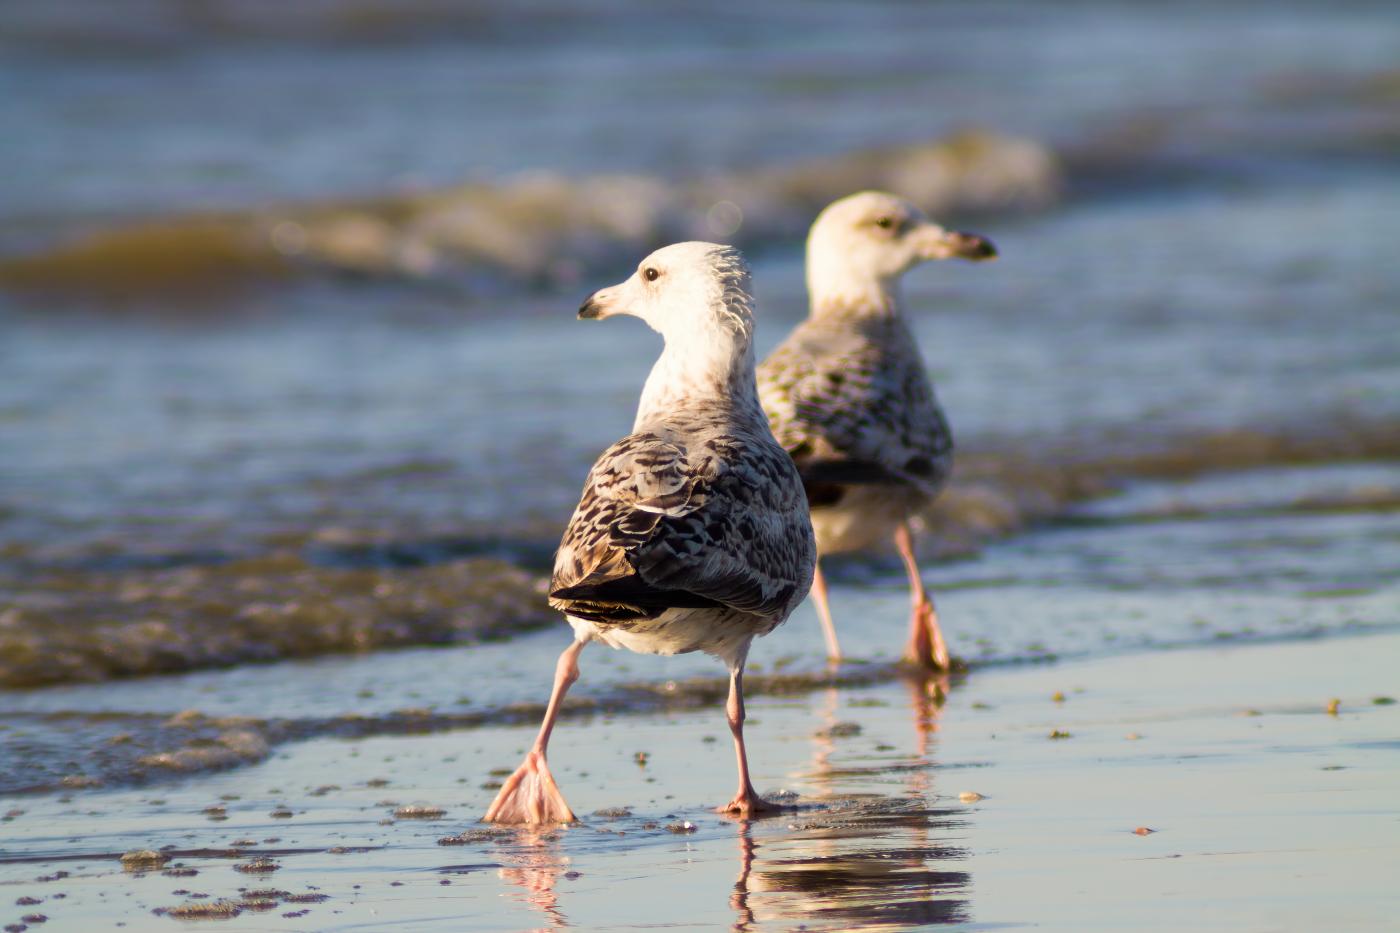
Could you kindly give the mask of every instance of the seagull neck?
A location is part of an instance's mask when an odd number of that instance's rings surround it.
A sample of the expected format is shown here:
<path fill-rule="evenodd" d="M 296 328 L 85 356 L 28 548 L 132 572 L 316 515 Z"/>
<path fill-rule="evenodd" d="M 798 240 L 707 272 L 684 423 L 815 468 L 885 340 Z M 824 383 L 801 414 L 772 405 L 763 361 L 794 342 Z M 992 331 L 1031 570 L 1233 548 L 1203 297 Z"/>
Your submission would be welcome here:
<path fill-rule="evenodd" d="M 634 426 L 634 432 L 672 420 L 676 413 L 696 408 L 723 412 L 734 424 L 751 427 L 755 424 L 767 425 L 767 420 L 758 400 L 755 382 L 755 360 L 751 343 L 746 335 L 738 334 L 724 341 L 668 338 L 665 348 L 653 368 L 643 389 Z"/>
<path fill-rule="evenodd" d="M 812 277 L 809 281 L 810 315 L 815 318 L 840 319 L 844 318 L 891 319 L 898 317 L 901 303 L 899 280 L 884 280 L 876 278 L 845 278 L 839 282 L 824 282 Z"/>

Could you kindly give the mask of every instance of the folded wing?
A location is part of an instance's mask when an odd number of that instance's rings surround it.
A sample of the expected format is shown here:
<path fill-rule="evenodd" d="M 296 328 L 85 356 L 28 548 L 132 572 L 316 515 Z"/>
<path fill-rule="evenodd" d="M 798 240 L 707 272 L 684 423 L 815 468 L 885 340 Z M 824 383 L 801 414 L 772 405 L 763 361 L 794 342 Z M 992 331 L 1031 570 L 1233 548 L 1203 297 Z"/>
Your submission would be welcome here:
<path fill-rule="evenodd" d="M 645 432 L 623 439 L 603 454 L 590 473 L 583 494 L 557 553 L 550 593 L 551 604 L 566 613 L 604 625 L 637 626 L 672 609 L 725 607 L 776 619 L 783 618 L 806 587 L 811 571 L 811 546 L 800 482 L 791 462 L 772 446 L 724 434 L 689 449 Z"/>
<path fill-rule="evenodd" d="M 835 504 L 843 487 L 862 485 L 911 486 L 931 496 L 939 490 L 951 469 L 952 437 L 917 354 L 897 340 L 870 340 L 859 334 L 821 343 L 808 338 L 799 330 L 764 363 L 758 374 L 760 396 L 776 438 L 795 460 L 813 506 Z"/>

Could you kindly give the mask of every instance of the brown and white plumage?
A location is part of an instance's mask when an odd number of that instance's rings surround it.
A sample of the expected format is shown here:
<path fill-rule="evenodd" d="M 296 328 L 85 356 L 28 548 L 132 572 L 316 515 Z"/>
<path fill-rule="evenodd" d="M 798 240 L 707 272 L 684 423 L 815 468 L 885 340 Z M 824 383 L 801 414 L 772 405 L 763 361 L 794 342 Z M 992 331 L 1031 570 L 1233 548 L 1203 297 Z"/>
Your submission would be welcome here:
<path fill-rule="evenodd" d="M 591 471 L 582 498 L 557 552 L 550 602 L 592 638 L 639 652 L 666 654 L 705 650 L 729 662 L 751 639 L 773 630 L 803 598 L 810 573 L 795 540 L 804 541 L 805 502 L 795 470 L 772 440 L 714 420 L 712 414 L 679 410 L 670 417 L 671 441 L 652 430 L 630 435 L 605 452 Z"/>
<path fill-rule="evenodd" d="M 804 476 L 821 553 L 837 553 L 866 547 L 885 536 L 884 522 L 867 519 L 871 500 L 879 497 L 907 516 L 937 495 L 951 471 L 953 441 L 910 333 L 901 318 L 822 315 L 805 320 L 762 365 L 760 393 L 778 441 L 790 453 Z"/>
<path fill-rule="evenodd" d="M 892 195 L 868 191 L 834 202 L 819 215 L 809 236 L 807 258 L 811 314 L 758 368 L 759 391 L 776 437 L 797 463 L 809 497 L 819 553 L 829 554 L 865 548 L 893 537 L 909 570 L 915 605 L 908 653 L 927 666 L 946 667 L 949 661 L 931 604 L 918 577 L 908 520 L 935 498 L 951 472 L 953 440 L 912 335 L 900 315 L 899 280 L 906 270 L 923 261 L 958 256 L 970 259 L 992 259 L 996 251 L 980 236 L 947 231 L 928 221 L 915 207 Z M 841 657 L 819 569 L 814 588 L 831 658 Z"/>
<path fill-rule="evenodd" d="M 633 432 L 603 453 L 593 467 L 556 556 L 549 602 L 566 614 L 577 640 L 560 658 L 553 697 L 534 750 L 501 791 L 485 818 L 505 822 L 541 822 L 574 818 L 549 774 L 544 755 L 559 701 L 577 675 L 577 653 L 591 640 L 643 653 L 666 654 L 705 651 L 725 661 L 732 675 L 728 711 L 739 765 L 739 791 L 726 810 L 745 814 L 766 807 L 751 788 L 743 742 L 742 673 L 750 642 L 783 622 L 809 590 L 817 554 L 801 479 L 789 455 L 775 442 L 757 397 L 751 341 L 752 311 L 747 269 L 736 250 L 712 244 L 684 242 L 655 252 L 626 283 L 594 293 L 579 313 L 584 318 L 637 315 L 663 334 L 667 343 L 644 388 Z"/>

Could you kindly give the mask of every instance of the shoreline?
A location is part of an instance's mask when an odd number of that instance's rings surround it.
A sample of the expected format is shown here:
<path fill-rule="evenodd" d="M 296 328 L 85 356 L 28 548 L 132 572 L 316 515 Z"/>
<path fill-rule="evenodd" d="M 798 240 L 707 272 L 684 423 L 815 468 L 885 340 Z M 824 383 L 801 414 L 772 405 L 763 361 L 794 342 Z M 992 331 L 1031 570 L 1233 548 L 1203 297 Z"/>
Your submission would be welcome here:
<path fill-rule="evenodd" d="M 534 724 L 353 740 L 322 738 L 284 748 L 265 763 L 155 788 L 6 799 L 0 887 L 15 896 L 38 898 L 52 929 L 77 928 L 115 905 L 133 927 L 155 909 L 243 897 L 238 888 L 326 895 L 326 903 L 243 907 L 225 929 L 337 928 L 410 922 L 417 928 L 519 929 L 523 926 L 710 929 L 731 924 L 892 929 L 935 924 L 1178 927 L 1200 909 L 1223 928 L 1329 920 L 1329 928 L 1362 928 L 1396 906 L 1385 868 L 1400 852 L 1391 791 L 1400 772 L 1400 705 L 1386 702 L 1400 632 L 1363 637 L 1205 647 L 975 671 L 939 700 L 902 682 L 754 699 L 751 743 L 757 784 L 797 806 L 775 818 L 743 823 L 707 811 L 729 791 L 729 752 L 721 709 L 576 720 L 560 725 L 551 755 L 562 787 L 584 822 L 573 827 L 530 831 L 481 826 L 495 769 L 508 768 L 533 733 Z M 163 871 L 124 872 L 114 853 L 175 847 Z M 1310 879 L 1287 913 L 1270 912 L 1282 876 Z M 276 864 L 263 877 L 233 869 L 262 854 Z M 1212 866 L 1224 859 L 1237 864 L 1227 880 Z"/>

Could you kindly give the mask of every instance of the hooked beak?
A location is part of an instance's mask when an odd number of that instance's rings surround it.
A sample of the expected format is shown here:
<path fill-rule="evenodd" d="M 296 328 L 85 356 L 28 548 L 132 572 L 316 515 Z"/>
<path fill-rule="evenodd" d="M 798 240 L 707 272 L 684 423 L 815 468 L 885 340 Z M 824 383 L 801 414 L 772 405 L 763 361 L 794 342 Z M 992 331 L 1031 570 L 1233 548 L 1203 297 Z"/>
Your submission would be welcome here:
<path fill-rule="evenodd" d="M 579 309 L 577 316 L 580 320 L 589 320 L 599 318 L 601 313 L 601 307 L 596 300 L 596 292 L 587 297 Z"/>
<path fill-rule="evenodd" d="M 926 260 L 938 260 L 952 258 L 960 258 L 972 261 L 983 261 L 995 259 L 999 253 L 991 241 L 977 234 L 957 231 L 948 231 L 931 224 L 915 232 L 919 257 Z"/>
<path fill-rule="evenodd" d="M 617 286 L 596 290 L 585 299 L 578 312 L 578 318 L 582 320 L 600 320 L 622 312 L 617 306 Z"/>

